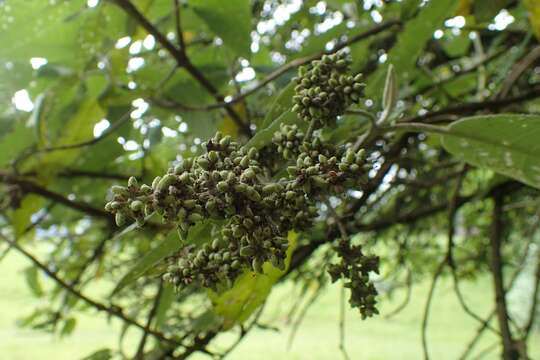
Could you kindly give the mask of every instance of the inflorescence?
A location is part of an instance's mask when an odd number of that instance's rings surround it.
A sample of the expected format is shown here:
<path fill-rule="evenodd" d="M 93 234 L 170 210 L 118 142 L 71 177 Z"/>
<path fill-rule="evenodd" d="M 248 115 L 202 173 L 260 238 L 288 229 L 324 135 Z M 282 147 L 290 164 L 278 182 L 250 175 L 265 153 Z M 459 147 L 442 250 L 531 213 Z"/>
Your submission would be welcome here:
<path fill-rule="evenodd" d="M 263 273 L 263 264 L 267 262 L 280 269 L 284 270 L 288 243 L 287 236 L 290 230 L 301 231 L 309 229 L 319 214 L 317 204 L 331 194 L 341 194 L 347 189 L 365 183 L 370 166 L 363 150 L 353 151 L 350 146 L 337 146 L 324 142 L 313 130 L 332 123 L 350 104 L 358 101 L 362 87 L 359 76 L 347 75 L 349 62 L 343 54 L 326 55 L 319 61 L 314 61 L 309 68 L 300 68 L 293 109 L 300 118 L 314 125 L 306 134 L 295 125 L 282 125 L 274 135 L 271 144 L 261 149 L 261 153 L 276 152 L 280 155 L 281 176 L 275 179 L 275 165 L 265 163 L 258 149 L 239 145 L 230 137 L 218 133 L 203 145 L 203 155 L 184 160 L 161 177 L 156 177 L 151 185 L 139 185 L 135 178 L 130 178 L 127 187 L 112 186 L 113 199 L 104 208 L 114 214 L 118 227 L 135 220 L 142 227 L 147 216 L 157 212 L 165 223 L 174 224 L 183 238 L 193 224 L 206 220 L 222 221 L 223 225 L 212 241 L 201 246 L 188 245 L 177 254 L 167 259 L 167 270 L 163 278 L 178 287 L 193 283 L 213 289 L 232 286 L 236 278 L 246 270 Z M 352 292 L 351 304 L 359 308 L 364 317 L 374 314 L 374 287 L 369 281 L 368 272 L 377 270 L 377 262 L 363 255 L 359 249 L 353 248 L 348 251 L 337 251 L 342 259 L 342 264 L 329 267 L 333 278 L 342 277 L 349 278 Z"/>

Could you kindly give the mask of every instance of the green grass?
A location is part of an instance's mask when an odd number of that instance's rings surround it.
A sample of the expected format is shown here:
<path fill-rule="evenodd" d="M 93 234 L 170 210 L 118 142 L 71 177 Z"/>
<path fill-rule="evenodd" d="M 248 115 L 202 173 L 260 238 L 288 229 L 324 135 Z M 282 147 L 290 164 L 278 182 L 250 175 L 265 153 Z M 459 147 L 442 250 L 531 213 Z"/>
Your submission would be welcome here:
<path fill-rule="evenodd" d="M 4 359 L 16 360 L 79 359 L 100 348 L 117 346 L 117 333 L 121 325 L 115 321 L 108 323 L 103 315 L 91 314 L 78 317 L 77 327 L 73 335 L 62 339 L 42 332 L 16 327 L 16 320 L 32 312 L 35 307 L 48 305 L 31 295 L 25 284 L 22 271 L 29 263 L 13 251 L 0 264 L 0 271 L 3 275 L 0 302 L 0 348 Z M 291 348 L 286 347 L 292 327 L 286 324 L 285 315 L 298 295 L 289 287 L 279 287 L 272 296 L 268 305 L 265 321 L 280 328 L 280 332 L 254 329 L 229 357 L 234 360 L 261 359 L 305 359 L 316 360 L 341 358 L 339 351 L 339 286 L 333 286 L 311 307 L 299 329 Z M 363 321 L 355 310 L 346 309 L 346 346 L 351 359 L 375 360 L 380 359 L 422 359 L 420 329 L 425 299 L 428 288 L 427 284 L 423 284 L 414 289 L 409 306 L 395 317 L 387 319 L 381 316 Z M 443 281 L 438 288 L 432 307 L 428 336 L 430 352 L 433 359 L 456 359 L 476 331 L 477 323 L 463 312 L 456 299 L 449 282 Z M 489 278 L 475 283 L 466 283 L 462 286 L 468 302 L 474 311 L 483 316 L 491 310 L 492 296 Z M 532 359 L 540 358 L 540 334 L 535 333 L 529 343 Z M 387 313 L 400 303 L 403 294 L 398 294 L 392 302 L 384 301 L 380 312 Z M 124 341 L 124 348 L 129 354 L 135 346 L 139 335 L 134 332 Z M 483 349 L 496 341 L 495 335 L 486 333 L 477 349 Z M 218 343 L 225 344 L 234 339 L 229 334 L 220 338 Z M 497 351 L 493 351 L 483 359 L 498 359 Z"/>

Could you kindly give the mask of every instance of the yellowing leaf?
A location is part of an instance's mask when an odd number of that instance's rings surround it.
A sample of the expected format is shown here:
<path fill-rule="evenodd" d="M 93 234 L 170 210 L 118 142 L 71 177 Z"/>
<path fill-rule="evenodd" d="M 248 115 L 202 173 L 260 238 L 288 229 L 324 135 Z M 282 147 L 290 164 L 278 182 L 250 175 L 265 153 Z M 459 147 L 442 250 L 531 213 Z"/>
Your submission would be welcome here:
<path fill-rule="evenodd" d="M 227 114 L 224 118 L 223 122 L 219 130 L 225 135 L 229 135 L 236 139 L 238 136 L 239 128 L 235 121 Z M 244 103 L 240 102 L 233 105 L 233 108 L 243 121 L 246 117 L 246 109 Z"/>
<path fill-rule="evenodd" d="M 529 13 L 529 20 L 531 24 L 534 33 L 538 40 L 539 38 L 540 40 L 540 0 L 524 0 L 524 4 L 527 9 Z"/>
<path fill-rule="evenodd" d="M 288 236 L 289 246 L 285 263 L 287 268 L 283 271 L 274 267 L 269 263 L 263 264 L 264 274 L 258 274 L 250 271 L 245 273 L 238 278 L 232 288 L 222 293 L 216 293 L 209 290 L 209 296 L 212 301 L 214 308 L 214 312 L 223 319 L 223 329 L 229 329 L 236 324 L 245 322 L 253 313 L 265 300 L 268 296 L 272 287 L 287 270 L 293 250 L 295 248 L 298 235 L 291 231 Z"/>

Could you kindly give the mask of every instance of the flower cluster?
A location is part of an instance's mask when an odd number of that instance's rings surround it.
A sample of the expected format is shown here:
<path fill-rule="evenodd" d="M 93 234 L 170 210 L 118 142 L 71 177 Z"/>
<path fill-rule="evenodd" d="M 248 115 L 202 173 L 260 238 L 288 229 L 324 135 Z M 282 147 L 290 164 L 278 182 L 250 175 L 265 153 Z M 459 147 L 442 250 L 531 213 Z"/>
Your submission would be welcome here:
<path fill-rule="evenodd" d="M 328 270 L 333 282 L 342 278 L 347 279 L 344 286 L 350 289 L 351 293 L 349 301 L 350 305 L 358 308 L 363 318 L 370 317 L 378 313 L 376 306 L 376 299 L 377 291 L 374 286 L 369 277 L 370 272 L 378 273 L 379 265 L 379 258 L 376 256 L 366 256 L 362 251 L 361 246 L 352 245 L 347 241 L 341 240 L 335 248 L 336 251 L 340 258 L 340 263 L 331 265 Z"/>
<path fill-rule="evenodd" d="M 362 87 L 357 76 L 347 75 L 348 63 L 343 54 L 333 54 L 313 62 L 309 69 L 300 68 L 293 109 L 303 119 L 311 123 L 311 129 L 304 133 L 295 125 L 283 125 L 273 134 L 272 143 L 260 149 L 238 145 L 231 137 L 218 133 L 202 146 L 204 151 L 201 155 L 188 159 L 169 169 L 165 175 L 155 178 L 151 186 L 138 184 L 136 178 L 130 178 L 127 187 L 117 186 L 112 187 L 113 198 L 104 208 L 114 214 L 119 227 L 132 220 L 143 226 L 147 215 L 158 213 L 165 223 L 174 224 L 183 238 L 193 225 L 202 221 L 220 221 L 221 230 L 213 233 L 212 241 L 199 246 L 187 245 L 178 253 L 168 258 L 164 279 L 179 287 L 193 283 L 214 289 L 232 285 L 237 277 L 246 270 L 263 273 L 263 264 L 267 262 L 280 269 L 284 269 L 288 245 L 287 235 L 290 230 L 303 231 L 310 228 L 318 214 L 318 204 L 333 194 L 338 195 L 365 182 L 371 165 L 367 161 L 363 150 L 355 151 L 350 144 L 338 146 L 322 141 L 318 129 L 343 113 L 350 104 L 358 101 Z M 351 304 L 360 308 L 363 316 L 375 314 L 374 305 L 375 289 L 369 281 L 368 272 L 377 270 L 378 261 L 363 255 L 359 247 L 352 247 L 347 243 L 340 243 L 336 250 L 343 262 L 330 268 L 333 279 L 344 277 L 351 280 L 347 283 L 352 292 Z"/>
<path fill-rule="evenodd" d="M 297 114 L 299 118 L 310 123 L 314 121 L 315 128 L 320 128 L 328 125 L 334 122 L 337 116 L 342 115 L 349 106 L 354 103 L 358 103 L 362 95 L 365 84 L 361 82 L 362 76 L 359 74 L 355 76 L 348 74 L 350 61 L 343 52 L 330 55 L 324 55 L 321 60 L 314 60 L 309 67 L 300 67 L 298 77 L 294 78 L 297 84 L 293 98 L 294 105 L 292 109 Z"/>

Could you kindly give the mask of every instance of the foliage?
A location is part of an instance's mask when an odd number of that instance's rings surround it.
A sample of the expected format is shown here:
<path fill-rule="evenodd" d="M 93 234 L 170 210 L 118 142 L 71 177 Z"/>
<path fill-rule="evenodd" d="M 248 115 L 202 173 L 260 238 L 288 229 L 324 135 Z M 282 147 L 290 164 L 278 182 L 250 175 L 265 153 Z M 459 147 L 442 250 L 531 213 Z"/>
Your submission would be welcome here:
<path fill-rule="evenodd" d="M 374 301 L 375 287 L 382 303 L 397 287 L 412 286 L 427 276 L 434 283 L 425 309 L 423 348 L 428 357 L 427 327 L 431 298 L 439 277 L 449 276 L 466 313 L 478 320 L 461 295 L 459 283 L 487 274 L 493 277 L 495 314 L 505 360 L 523 356 L 535 318 L 533 305 L 518 330 L 509 328 L 504 296 L 537 242 L 540 133 L 538 57 L 538 6 L 532 1 L 376 1 L 166 0 L 36 1 L 6 0 L 0 3 L 2 49 L 0 53 L 0 236 L 2 251 L 18 251 L 31 260 L 24 277 L 33 294 L 48 303 L 21 323 L 67 337 L 77 329 L 77 314 L 97 310 L 143 332 L 139 346 L 125 355 L 120 350 L 98 349 L 86 358 L 187 358 L 197 352 L 220 356 L 212 340 L 241 326 L 240 341 L 255 324 L 273 287 L 288 281 L 303 289 L 315 283 L 319 292 L 328 285 L 327 269 L 335 280 L 344 276 L 353 291 L 353 303 Z M 225 290 L 222 276 L 212 277 L 212 282 L 187 281 L 193 274 L 175 282 L 176 292 L 163 281 L 178 278 L 178 254 L 201 248 L 203 258 L 219 247 L 223 228 L 233 233 L 241 226 L 233 215 L 249 208 L 263 221 L 279 221 L 280 226 L 268 239 L 270 247 L 253 259 L 245 255 Z M 216 170 L 227 171 L 227 182 L 249 183 L 250 188 L 229 190 L 247 194 L 241 205 L 231 200 L 228 211 L 207 205 L 223 198 L 229 184 L 220 185 L 221 195 L 206 183 Z M 186 213 L 178 222 L 179 208 L 162 203 L 155 189 L 170 190 L 181 191 L 192 185 L 196 191 L 181 199 Z M 295 192 L 306 201 L 288 205 L 286 191 L 271 204 L 260 206 L 264 186 L 273 185 Z M 99 278 L 114 284 L 113 292 L 95 298 L 87 294 Z M 309 171 L 306 182 L 316 189 L 288 189 L 284 183 Z M 227 156 L 247 164 L 214 169 L 211 164 Z M 346 172 L 350 181 L 327 186 L 331 175 Z M 229 139 L 218 151 L 207 146 L 217 131 L 216 143 Z M 41 284 L 42 271 L 56 283 L 52 289 Z M 49 244 L 46 253 L 32 254 L 36 244 Z M 355 283 L 370 293 L 364 297 L 355 297 Z M 123 225 L 131 217 L 145 227 Z M 331 171 L 320 165 L 335 156 Z M 380 258 L 380 276 L 361 273 L 375 270 Z M 292 218 L 305 212 L 301 227 Z M 154 209 L 168 221 L 160 223 Z M 197 158 L 194 168 L 184 165 Z M 176 182 L 183 173 L 186 183 Z"/>

